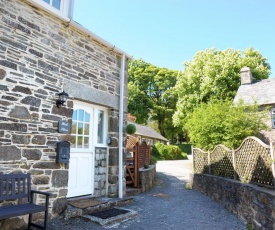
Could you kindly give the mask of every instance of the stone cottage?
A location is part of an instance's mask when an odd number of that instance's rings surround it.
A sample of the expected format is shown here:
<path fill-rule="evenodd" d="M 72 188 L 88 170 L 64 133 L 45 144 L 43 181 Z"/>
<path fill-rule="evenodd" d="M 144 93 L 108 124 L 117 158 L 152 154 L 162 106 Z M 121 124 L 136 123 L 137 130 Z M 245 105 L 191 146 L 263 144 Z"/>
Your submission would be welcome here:
<path fill-rule="evenodd" d="M 54 195 L 50 199 L 50 218 L 54 217 L 65 209 L 67 202 L 67 198 L 88 195 L 96 196 L 121 197 L 125 194 L 125 180 L 123 176 L 125 168 L 123 161 L 123 150 L 126 136 L 123 130 L 127 120 L 127 67 L 130 56 L 121 50 L 86 29 L 72 20 L 73 0 L 0 0 L 0 130 L 0 173 L 13 173 L 18 172 L 31 173 L 33 189 L 50 192 Z M 67 102 L 60 102 L 59 94 L 64 91 L 68 96 Z M 65 158 L 57 159 L 58 151 L 68 154 Z"/>
<path fill-rule="evenodd" d="M 147 144 L 152 145 L 156 144 L 154 143 L 160 142 L 166 144 L 168 143 L 168 139 L 167 139 L 157 132 L 152 128 L 148 126 L 139 124 L 136 123 L 136 117 L 129 113 L 128 114 L 127 116 L 128 124 L 134 124 L 136 128 L 136 132 L 132 136 L 136 137 L 139 141 L 141 144 L 144 140 Z"/>
<path fill-rule="evenodd" d="M 267 143 L 271 142 L 275 142 L 275 84 L 275 78 L 271 78 L 256 82 L 253 81 L 253 77 L 251 71 L 249 67 L 245 67 L 241 69 L 241 84 L 234 99 L 234 103 L 237 103 L 241 98 L 245 104 L 252 105 L 256 102 L 260 110 L 267 107 L 270 108 L 267 116 L 266 123 L 270 129 L 261 131 L 263 138 Z"/>

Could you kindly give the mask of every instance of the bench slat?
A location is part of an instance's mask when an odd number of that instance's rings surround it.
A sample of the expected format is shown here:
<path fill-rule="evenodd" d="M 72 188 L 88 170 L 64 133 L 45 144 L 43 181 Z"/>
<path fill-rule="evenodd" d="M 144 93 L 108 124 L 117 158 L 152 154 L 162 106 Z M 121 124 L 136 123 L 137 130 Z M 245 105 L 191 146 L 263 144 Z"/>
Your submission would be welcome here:
<path fill-rule="evenodd" d="M 20 216 L 29 214 L 29 218 L 28 229 L 31 229 L 31 225 L 37 228 L 46 230 L 47 228 L 48 210 L 50 193 L 38 191 L 31 190 L 31 178 L 30 173 L 27 174 L 0 174 L 0 201 L 7 200 L 15 200 L 19 198 L 28 198 L 28 203 L 12 205 L 3 206 L 3 203 L 0 209 L 0 220 L 5 219 L 12 217 Z M 32 223 L 32 214 L 39 212 L 44 212 L 44 226 Z M 45 196 L 45 205 L 38 205 L 33 202 L 34 194 L 41 194 Z"/>
<path fill-rule="evenodd" d="M 45 212 L 47 208 L 48 207 L 38 205 L 31 203 L 26 203 L 28 204 L 23 204 L 6 206 L 2 206 L 0 209 L 0 219 L 4 219 L 12 217 L 24 215 L 34 213 L 41 212 Z"/>
<path fill-rule="evenodd" d="M 0 201 L 9 199 L 9 200 L 21 198 L 28 198 L 28 201 L 30 201 L 30 197 L 31 183 L 30 174 L 0 174 Z"/>

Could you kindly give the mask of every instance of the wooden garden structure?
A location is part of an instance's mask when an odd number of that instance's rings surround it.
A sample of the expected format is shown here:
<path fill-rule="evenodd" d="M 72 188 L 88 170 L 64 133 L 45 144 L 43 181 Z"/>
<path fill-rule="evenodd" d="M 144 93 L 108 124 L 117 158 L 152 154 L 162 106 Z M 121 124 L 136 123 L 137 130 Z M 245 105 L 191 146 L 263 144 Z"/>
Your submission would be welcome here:
<path fill-rule="evenodd" d="M 138 138 L 133 136 L 128 136 L 127 138 L 126 149 L 127 153 L 126 162 L 126 185 L 128 185 L 137 188 L 139 187 L 139 168 L 143 168 L 145 164 L 150 163 L 150 153 L 151 153 L 150 149 L 150 145 L 148 145 L 145 141 L 141 143 L 140 143 Z"/>

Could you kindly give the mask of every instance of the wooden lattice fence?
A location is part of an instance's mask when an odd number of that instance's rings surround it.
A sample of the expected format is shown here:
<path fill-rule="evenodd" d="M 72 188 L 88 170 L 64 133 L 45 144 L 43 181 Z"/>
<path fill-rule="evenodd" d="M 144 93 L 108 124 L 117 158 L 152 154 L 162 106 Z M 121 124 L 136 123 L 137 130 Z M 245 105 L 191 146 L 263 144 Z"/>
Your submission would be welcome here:
<path fill-rule="evenodd" d="M 126 147 L 126 151 L 130 154 L 127 154 L 126 161 L 126 183 L 127 185 L 131 185 L 134 187 L 139 187 L 139 168 L 143 168 L 146 163 L 150 163 L 150 158 L 151 148 L 145 141 L 140 144 L 137 137 L 132 136 L 128 136 L 127 138 Z"/>
<path fill-rule="evenodd" d="M 149 164 L 150 162 L 150 153 L 151 153 L 150 149 L 151 149 L 150 145 L 149 145 L 144 141 L 143 141 L 140 146 L 139 149 L 139 168 L 145 167 L 144 166 L 145 164 Z"/>
<path fill-rule="evenodd" d="M 229 149 L 222 145 L 217 145 L 219 146 L 216 146 L 212 153 L 210 155 L 210 165 L 211 163 L 210 171 L 212 175 L 216 175 L 232 179 L 234 179 L 234 174 L 233 157 L 232 150 Z"/>
<path fill-rule="evenodd" d="M 193 169 L 194 173 L 205 174 L 209 174 L 237 180 L 241 181 L 245 183 L 250 183 L 255 184 L 269 188 L 274 188 L 275 168 L 274 146 L 271 144 L 270 146 L 265 144 L 259 139 L 255 137 L 247 137 L 242 143 L 239 148 L 230 150 L 226 147 L 222 145 L 216 146 L 212 152 L 206 152 L 200 149 L 196 148 L 192 148 L 193 158 Z"/>

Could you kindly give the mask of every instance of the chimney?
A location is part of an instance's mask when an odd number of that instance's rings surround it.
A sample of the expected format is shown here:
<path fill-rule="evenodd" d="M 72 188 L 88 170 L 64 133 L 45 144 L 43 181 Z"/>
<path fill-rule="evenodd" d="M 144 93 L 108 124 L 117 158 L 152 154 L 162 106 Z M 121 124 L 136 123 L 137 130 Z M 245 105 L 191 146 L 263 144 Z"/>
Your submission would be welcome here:
<path fill-rule="evenodd" d="M 251 71 L 249 67 L 246 66 L 242 68 L 240 72 L 241 78 L 241 85 L 250 84 L 251 84 L 253 79 L 252 79 L 253 77 Z"/>

